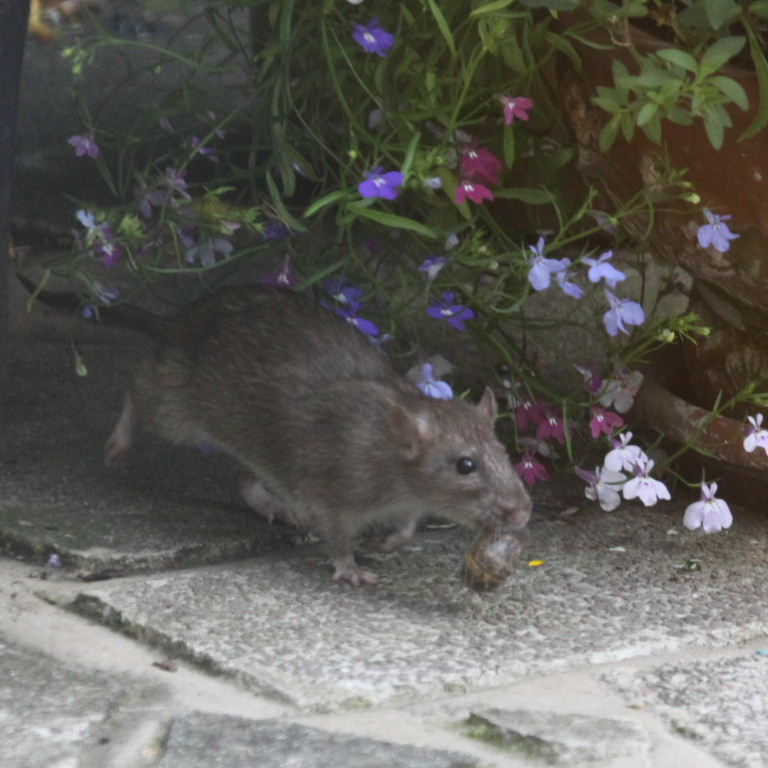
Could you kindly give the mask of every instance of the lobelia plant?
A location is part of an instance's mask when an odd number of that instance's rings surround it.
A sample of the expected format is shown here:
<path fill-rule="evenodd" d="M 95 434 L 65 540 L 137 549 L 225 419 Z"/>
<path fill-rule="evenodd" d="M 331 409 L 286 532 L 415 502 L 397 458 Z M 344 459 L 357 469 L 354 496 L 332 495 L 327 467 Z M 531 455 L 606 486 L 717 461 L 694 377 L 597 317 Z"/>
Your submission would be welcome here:
<path fill-rule="evenodd" d="M 159 126 L 167 141 L 141 161 L 124 147 L 140 145 L 142 136 L 123 136 L 116 177 L 99 146 L 107 137 L 92 121 L 68 142 L 83 162 L 97 162 L 115 199 L 113 206 L 81 206 L 75 252 L 58 270 L 81 280 L 87 313 L 130 297 L 160 276 L 194 277 L 212 285 L 238 267 L 280 256 L 277 270 L 262 269 L 262 282 L 295 289 L 322 286 L 323 304 L 379 344 L 390 344 L 399 355 L 398 339 L 444 338 L 449 348 L 470 335 L 500 369 L 498 388 L 507 399 L 506 423 L 522 457 L 516 468 L 529 486 L 549 480 L 553 466 L 571 466 L 587 483 L 585 494 L 606 510 L 616 509 L 624 497 L 650 505 L 671 495 L 657 474 L 675 474 L 673 460 L 651 459 L 633 440 L 624 420 L 642 383 L 640 368 L 654 350 L 681 339 L 695 340 L 709 331 L 692 313 L 663 314 L 644 290 L 650 270 L 647 253 L 621 226 L 624 218 L 677 202 L 647 188 L 619 209 L 608 209 L 589 188 L 574 196 L 570 164 L 575 152 L 551 83 L 556 56 L 578 63 L 580 46 L 599 46 L 607 53 L 629 50 L 635 64 L 632 70 L 617 57 L 612 60 L 613 87 L 599 87 L 593 101 L 610 115 L 599 140 L 603 148 L 639 129 L 661 142 L 666 120 L 686 125 L 702 119 L 714 149 L 728 139 L 729 110 L 746 108 L 744 89 L 722 69 L 746 51 L 761 77 L 761 111 L 751 131 L 768 123 L 768 65 L 759 42 L 765 31 L 768 5 L 720 0 L 581 2 L 577 0 L 316 0 L 233 0 L 204 8 L 220 53 L 181 61 L 191 71 L 239 72 L 246 96 L 259 98 L 256 118 L 237 106 L 227 113 L 199 111 L 203 124 L 181 130 L 178 110 L 151 105 L 145 126 Z M 582 376 L 578 384 L 548 382 L 537 359 L 546 346 L 534 336 L 577 326 L 590 341 L 591 354 L 573 362 Z M 685 511 L 685 525 L 715 532 L 731 524 L 727 504 L 714 496 L 718 486 L 701 481 L 702 500 Z M 727 212 L 702 207 L 698 243 L 725 253 L 734 237 Z M 418 356 L 410 377 L 428 397 L 452 398 L 453 388 Z M 634 23 L 663 30 L 667 47 L 641 51 L 629 27 Z M 752 419 L 744 449 L 768 448 L 760 414 Z M 720 414 L 738 402 L 766 404 L 768 396 L 750 389 L 715 410 Z M 316 232 L 332 232 L 321 254 L 306 255 Z M 679 177 L 673 185 L 679 200 L 696 200 L 696 191 Z M 96 266 L 123 270 L 109 287 Z M 473 383 L 476 372 L 458 370 L 453 378 Z M 81 70 L 88 54 L 72 51 L 73 65 Z M 580 466 L 605 455 L 593 473 Z M 181 58 L 169 51 L 161 64 Z M 94 45 L 122 44 L 111 38 Z"/>

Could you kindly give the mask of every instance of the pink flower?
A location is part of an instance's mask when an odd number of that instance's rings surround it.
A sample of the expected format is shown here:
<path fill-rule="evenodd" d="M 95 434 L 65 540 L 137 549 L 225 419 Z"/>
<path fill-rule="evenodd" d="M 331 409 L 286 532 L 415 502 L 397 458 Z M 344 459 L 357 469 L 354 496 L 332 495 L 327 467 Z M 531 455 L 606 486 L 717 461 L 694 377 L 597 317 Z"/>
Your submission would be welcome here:
<path fill-rule="evenodd" d="M 486 186 L 466 180 L 463 180 L 456 190 L 456 196 L 455 200 L 456 204 L 461 204 L 468 198 L 476 203 L 482 203 L 484 199 L 493 200 L 494 197 L 492 193 Z"/>
<path fill-rule="evenodd" d="M 597 438 L 602 434 L 610 435 L 614 429 L 620 428 L 624 426 L 624 421 L 619 415 L 595 406 L 591 408 L 592 418 L 590 422 L 590 429 L 592 438 Z"/>
<path fill-rule="evenodd" d="M 532 109 L 534 104 L 532 100 L 524 96 L 512 97 L 504 95 L 498 97 L 503 106 L 505 125 L 512 125 L 516 119 L 529 120 L 528 110 Z"/>
<path fill-rule="evenodd" d="M 521 458 L 521 461 L 514 467 L 527 485 L 532 486 L 541 481 L 545 482 L 549 480 L 549 473 L 546 467 L 540 462 L 538 462 L 530 452 L 526 451 Z"/>
<path fill-rule="evenodd" d="M 461 150 L 460 167 L 465 178 L 483 180 L 492 184 L 499 184 L 501 180 L 501 174 L 503 165 L 500 159 L 487 149 L 471 145 L 465 145 Z"/>
<path fill-rule="evenodd" d="M 565 425 L 563 419 L 555 414 L 549 409 L 544 409 L 543 417 L 537 426 L 536 437 L 541 440 L 545 440 L 550 438 L 554 439 L 560 443 L 565 445 Z"/>

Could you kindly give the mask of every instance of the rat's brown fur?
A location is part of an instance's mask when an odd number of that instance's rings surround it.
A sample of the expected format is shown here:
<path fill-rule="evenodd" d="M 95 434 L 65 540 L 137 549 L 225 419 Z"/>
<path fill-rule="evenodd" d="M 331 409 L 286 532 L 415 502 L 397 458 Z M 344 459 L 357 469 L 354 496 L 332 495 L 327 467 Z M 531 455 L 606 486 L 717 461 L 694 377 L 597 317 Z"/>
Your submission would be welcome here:
<path fill-rule="evenodd" d="M 389 522 L 397 530 L 381 543 L 388 550 L 408 541 L 420 517 L 431 512 L 480 527 L 524 527 L 530 515 L 530 499 L 493 432 L 497 404 L 488 389 L 479 405 L 428 398 L 395 373 L 389 361 L 358 330 L 306 297 L 274 287 L 224 288 L 182 312 L 172 323 L 153 356 L 142 362 L 126 398 L 123 412 L 105 450 L 108 464 L 117 459 L 131 446 L 137 420 L 176 443 L 211 443 L 240 460 L 250 471 L 241 486 L 244 498 L 267 516 L 319 529 L 326 539 L 336 570 L 334 578 L 375 584 L 375 574 L 357 568 L 352 551 L 352 540 L 368 523 Z M 477 469 L 465 475 L 457 471 L 457 461 L 464 456 L 473 460 Z"/>

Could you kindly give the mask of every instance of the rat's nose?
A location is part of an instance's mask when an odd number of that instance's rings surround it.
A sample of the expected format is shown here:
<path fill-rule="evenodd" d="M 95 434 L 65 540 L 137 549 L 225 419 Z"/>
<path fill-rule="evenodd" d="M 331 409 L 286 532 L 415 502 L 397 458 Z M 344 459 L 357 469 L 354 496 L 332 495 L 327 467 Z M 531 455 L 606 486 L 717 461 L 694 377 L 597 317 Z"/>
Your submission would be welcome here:
<path fill-rule="evenodd" d="M 500 516 L 504 525 L 514 529 L 526 526 L 530 519 L 531 515 L 531 503 L 529 501 L 513 506 L 506 505 L 499 508 Z"/>

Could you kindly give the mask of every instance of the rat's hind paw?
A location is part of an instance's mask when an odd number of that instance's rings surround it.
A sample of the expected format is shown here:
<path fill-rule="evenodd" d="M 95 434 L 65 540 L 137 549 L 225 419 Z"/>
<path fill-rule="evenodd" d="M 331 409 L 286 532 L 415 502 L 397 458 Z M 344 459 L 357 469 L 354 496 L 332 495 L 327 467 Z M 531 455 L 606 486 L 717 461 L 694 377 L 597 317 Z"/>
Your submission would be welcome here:
<path fill-rule="evenodd" d="M 355 562 L 353 556 L 348 556 L 333 561 L 335 571 L 333 577 L 333 581 L 347 581 L 354 586 L 365 585 L 375 586 L 378 582 L 378 577 L 374 572 L 361 569 Z"/>

